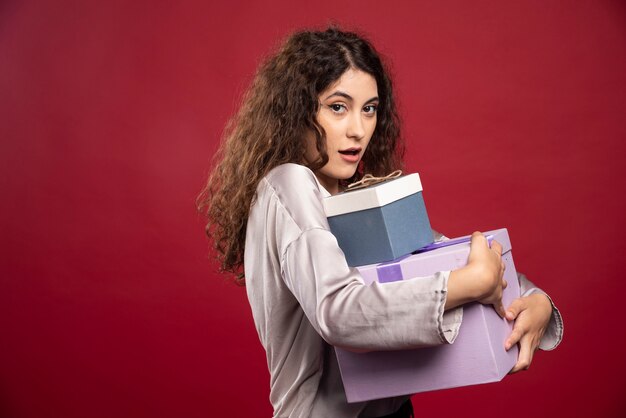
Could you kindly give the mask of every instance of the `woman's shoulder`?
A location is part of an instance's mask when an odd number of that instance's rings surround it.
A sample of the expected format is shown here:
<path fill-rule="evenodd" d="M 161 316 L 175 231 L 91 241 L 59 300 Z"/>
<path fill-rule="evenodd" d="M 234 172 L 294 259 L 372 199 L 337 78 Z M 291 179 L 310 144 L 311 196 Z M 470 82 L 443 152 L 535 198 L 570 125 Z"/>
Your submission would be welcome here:
<path fill-rule="evenodd" d="M 310 169 L 302 165 L 294 163 L 285 163 L 274 168 L 267 174 L 265 178 L 271 185 L 275 185 L 281 187 L 291 187 L 309 183 L 315 185 L 317 185 L 314 174 Z"/>
<path fill-rule="evenodd" d="M 273 195 L 280 207 L 289 213 L 290 217 L 303 229 L 314 227 L 326 227 L 327 223 L 323 208 L 322 201 L 324 196 L 312 171 L 306 167 L 298 164 L 288 163 L 273 168 L 264 178 L 259 187 L 266 191 L 258 190 L 263 194 L 268 191 Z"/>
<path fill-rule="evenodd" d="M 319 185 L 313 172 L 308 168 L 302 165 L 293 163 L 286 163 L 273 168 L 264 178 L 262 182 L 277 192 L 280 196 L 289 197 L 294 197 L 310 191 L 315 191 L 316 193 L 321 193 Z"/>

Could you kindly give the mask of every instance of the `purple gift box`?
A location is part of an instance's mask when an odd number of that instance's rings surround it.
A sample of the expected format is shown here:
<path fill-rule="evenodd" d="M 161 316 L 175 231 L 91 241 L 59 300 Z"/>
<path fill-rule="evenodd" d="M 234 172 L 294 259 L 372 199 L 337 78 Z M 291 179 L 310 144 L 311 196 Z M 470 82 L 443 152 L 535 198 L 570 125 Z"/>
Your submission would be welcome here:
<path fill-rule="evenodd" d="M 509 372 L 516 362 L 519 353 L 516 345 L 507 352 L 504 348 L 504 342 L 512 330 L 512 323 L 498 316 L 493 307 L 475 303 L 464 305 L 463 320 L 457 337 L 453 344 L 407 350 L 358 353 L 336 348 L 336 353 L 348 402 L 357 402 L 442 389 L 499 381 Z M 427 276 L 439 271 L 454 270 L 466 265 L 470 249 L 469 236 L 455 240 L 434 244 L 422 252 L 400 258 L 391 262 L 357 267 L 367 285 L 374 281 L 387 282 L 405 279 L 428 280 L 420 277 Z M 500 229 L 485 233 L 489 240 L 496 239 L 503 247 L 503 261 L 507 264 L 504 276 L 508 284 L 503 296 L 503 303 L 506 308 L 515 298 L 520 296 L 519 284 L 511 252 L 511 246 L 507 230 Z"/>

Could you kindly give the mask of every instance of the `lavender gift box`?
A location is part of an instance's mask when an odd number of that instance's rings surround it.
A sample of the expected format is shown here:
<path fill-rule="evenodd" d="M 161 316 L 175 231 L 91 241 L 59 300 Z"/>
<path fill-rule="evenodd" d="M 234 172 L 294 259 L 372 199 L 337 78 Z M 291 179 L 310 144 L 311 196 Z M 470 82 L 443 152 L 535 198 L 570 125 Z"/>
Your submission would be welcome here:
<path fill-rule="evenodd" d="M 433 242 L 433 237 L 422 194 L 422 187 L 418 173 L 414 173 L 359 190 L 341 193 L 324 199 L 323 204 L 330 228 L 345 255 L 348 265 L 357 266 L 393 260 Z"/>
<path fill-rule="evenodd" d="M 357 402 L 442 389 L 500 381 L 515 364 L 519 352 L 516 345 L 507 352 L 504 348 L 504 342 L 512 330 L 512 324 L 497 315 L 492 306 L 471 303 L 464 306 L 463 319 L 458 335 L 453 344 L 408 350 L 356 353 L 337 348 L 335 349 L 348 402 Z M 431 245 L 434 249 L 408 256 L 392 262 L 357 267 L 367 285 L 374 281 L 385 282 L 405 279 L 428 280 L 419 276 L 427 276 L 439 271 L 453 270 L 466 265 L 470 247 L 468 236 L 460 239 Z M 503 296 L 503 303 L 505 307 L 521 294 L 511 251 L 511 245 L 506 228 L 484 233 L 488 238 L 497 240 L 503 247 L 503 261 L 507 264 L 504 276 L 508 284 Z"/>

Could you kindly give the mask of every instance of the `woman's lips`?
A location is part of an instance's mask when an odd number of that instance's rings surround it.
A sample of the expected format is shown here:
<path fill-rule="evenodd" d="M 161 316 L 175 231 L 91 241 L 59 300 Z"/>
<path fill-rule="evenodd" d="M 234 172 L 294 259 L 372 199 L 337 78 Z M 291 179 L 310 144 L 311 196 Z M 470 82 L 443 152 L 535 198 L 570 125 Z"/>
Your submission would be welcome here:
<path fill-rule="evenodd" d="M 361 149 L 359 148 L 354 147 L 352 148 L 345 149 L 343 150 L 339 150 L 340 155 L 343 160 L 350 163 L 357 163 L 360 159 L 360 153 Z"/>

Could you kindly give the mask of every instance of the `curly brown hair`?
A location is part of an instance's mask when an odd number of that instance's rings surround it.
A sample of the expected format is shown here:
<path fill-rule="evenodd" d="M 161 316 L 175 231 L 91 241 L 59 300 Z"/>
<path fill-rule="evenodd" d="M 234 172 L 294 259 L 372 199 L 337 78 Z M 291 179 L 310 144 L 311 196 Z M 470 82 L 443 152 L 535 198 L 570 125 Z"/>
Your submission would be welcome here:
<path fill-rule="evenodd" d="M 238 283 L 244 284 L 243 264 L 247 219 L 259 182 L 270 170 L 284 163 L 297 163 L 305 165 L 315 172 L 328 162 L 325 140 L 325 133 L 316 118 L 319 107 L 319 95 L 342 76 L 349 69 L 353 68 L 371 74 L 376 80 L 380 102 L 377 111 L 377 124 L 369 145 L 354 176 L 345 182 L 357 181 L 364 173 L 383 175 L 401 167 L 404 146 L 401 141 L 399 119 L 393 95 L 392 83 L 378 53 L 364 37 L 332 27 L 324 31 L 300 31 L 289 36 L 280 49 L 261 64 L 250 87 L 245 94 L 239 111 L 227 124 L 222 142 L 214 160 L 214 168 L 197 200 L 198 208 L 207 218 L 206 233 L 213 240 L 222 271 L 236 274 Z M 320 158 L 308 165 L 305 161 L 305 137 L 313 132 Z"/>

